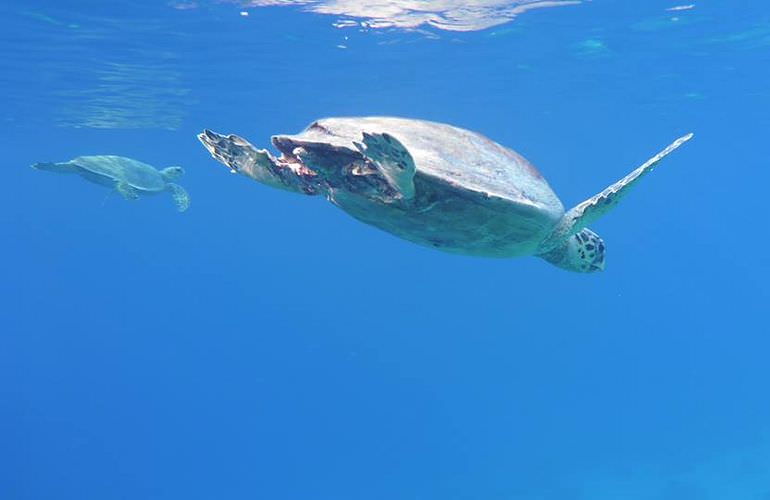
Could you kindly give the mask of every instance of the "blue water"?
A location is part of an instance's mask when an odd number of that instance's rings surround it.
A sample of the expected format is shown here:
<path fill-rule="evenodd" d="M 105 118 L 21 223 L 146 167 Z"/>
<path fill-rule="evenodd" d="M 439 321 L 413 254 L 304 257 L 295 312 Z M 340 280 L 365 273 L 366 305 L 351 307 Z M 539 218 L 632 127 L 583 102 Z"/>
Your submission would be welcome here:
<path fill-rule="evenodd" d="M 526 11 L 514 19 L 501 18 L 506 0 L 490 11 L 466 9 L 423 25 L 392 1 L 402 20 L 364 13 L 366 1 L 348 3 L 349 13 L 319 14 L 317 4 L 258 7 L 216 2 L 6 0 L 0 3 L 0 80 L 2 139 L 0 331 L 0 498 L 7 500 L 74 499 L 475 500 L 766 500 L 770 497 L 770 391 L 768 186 L 770 182 L 770 8 L 765 2 L 692 0 L 693 8 L 673 0 L 601 0 Z M 536 258 L 492 260 L 449 255 L 411 244 L 354 220 L 319 197 L 300 197 L 231 175 L 194 138 L 204 128 L 239 134 L 263 147 L 275 133 L 295 133 L 318 117 L 377 114 L 431 119 L 475 130 L 526 155 L 542 172 L 568 208 L 602 189 L 690 130 L 697 137 L 672 155 L 608 216 L 592 226 L 608 244 L 606 272 L 588 275 L 568 273 Z M 97 154 L 124 155 L 161 167 L 182 164 L 193 206 L 180 215 L 166 195 L 131 202 L 79 178 L 32 170 L 29 164 Z"/>

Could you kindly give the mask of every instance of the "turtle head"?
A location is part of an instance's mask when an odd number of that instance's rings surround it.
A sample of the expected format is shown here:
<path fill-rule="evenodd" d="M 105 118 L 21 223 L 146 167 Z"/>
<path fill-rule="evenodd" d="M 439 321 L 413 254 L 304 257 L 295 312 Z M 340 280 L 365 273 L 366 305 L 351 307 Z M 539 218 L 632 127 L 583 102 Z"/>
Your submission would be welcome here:
<path fill-rule="evenodd" d="M 184 169 L 179 166 L 172 166 L 164 169 L 160 172 L 163 178 L 167 181 L 173 181 L 180 178 L 184 173 Z"/>
<path fill-rule="evenodd" d="M 588 273 L 604 270 L 605 262 L 605 246 L 601 238 L 595 233 L 588 229 L 582 229 L 581 231 L 565 239 L 561 244 L 546 252 L 538 255 L 542 258 L 558 267 L 571 271 Z"/>

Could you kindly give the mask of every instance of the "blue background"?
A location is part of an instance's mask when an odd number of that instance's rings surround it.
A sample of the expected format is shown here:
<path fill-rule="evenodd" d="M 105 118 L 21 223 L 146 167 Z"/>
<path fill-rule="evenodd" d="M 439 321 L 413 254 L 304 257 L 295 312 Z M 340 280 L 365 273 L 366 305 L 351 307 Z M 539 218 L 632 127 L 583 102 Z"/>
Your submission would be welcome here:
<path fill-rule="evenodd" d="M 769 251 L 767 197 L 770 174 L 770 8 L 758 1 L 696 2 L 695 9 L 672 12 L 670 0 L 605 0 L 526 13 L 511 23 L 475 32 L 336 29 L 332 18 L 285 7 L 254 8 L 246 18 L 235 4 L 206 3 L 181 11 L 161 2 L 31 0 L 0 3 L 0 78 L 3 167 L 0 171 L 0 267 L 0 499 L 55 499 L 606 500 L 769 499 L 770 491 Z M 265 147 L 271 134 L 297 132 L 318 116 L 369 114 L 410 116 L 446 122 L 478 131 L 521 152 L 538 166 L 568 208 L 606 187 L 677 137 L 692 130 L 697 137 L 664 162 L 618 209 L 593 227 L 608 244 L 607 271 L 592 275 L 569 274 L 538 259 L 488 260 L 448 255 L 410 244 L 357 222 L 319 198 L 296 196 L 232 176 L 199 145 L 194 135 L 204 127 L 242 135 Z M 81 179 L 31 170 L 36 161 L 62 161 L 85 154 L 119 154 L 160 166 L 183 165 L 193 206 L 179 215 L 166 195 L 131 203 Z"/>

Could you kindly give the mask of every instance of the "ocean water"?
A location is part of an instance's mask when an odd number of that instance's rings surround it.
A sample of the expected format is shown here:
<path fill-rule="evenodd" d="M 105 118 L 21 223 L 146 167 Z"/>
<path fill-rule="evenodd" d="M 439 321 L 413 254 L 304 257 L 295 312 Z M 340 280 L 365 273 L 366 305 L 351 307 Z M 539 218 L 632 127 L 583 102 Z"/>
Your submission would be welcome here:
<path fill-rule="evenodd" d="M 0 83 L 3 156 L 0 226 L 2 233 L 0 293 L 0 496 L 4 500 L 77 499 L 468 500 L 770 500 L 770 372 L 768 192 L 770 170 L 770 5 L 757 0 L 596 0 L 583 2 L 342 0 L 254 1 L 3 0 L 0 4 Z M 240 135 L 265 148 L 272 134 L 297 132 L 319 116 L 390 115 L 436 120 L 477 131 L 520 152 L 539 167 L 567 208 L 602 190 L 682 134 L 695 133 L 609 215 L 592 225 L 607 244 L 607 269 L 600 274 L 571 274 L 536 258 L 501 260 L 454 256 L 414 245 L 356 221 L 321 198 L 292 195 L 228 173 L 195 139 L 203 128 Z M 124 155 L 159 167 L 182 165 L 192 204 L 186 213 L 176 213 L 169 195 L 131 201 L 80 178 L 33 170 L 31 164 L 102 154 Z"/>

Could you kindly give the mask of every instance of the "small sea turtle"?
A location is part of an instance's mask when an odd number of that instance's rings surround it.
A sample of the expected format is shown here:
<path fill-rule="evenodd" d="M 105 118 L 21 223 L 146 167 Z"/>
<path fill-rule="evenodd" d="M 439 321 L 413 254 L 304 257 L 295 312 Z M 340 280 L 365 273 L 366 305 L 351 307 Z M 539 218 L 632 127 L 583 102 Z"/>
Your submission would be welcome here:
<path fill-rule="evenodd" d="M 443 124 L 418 120 L 386 117 L 332 118 L 316 121 L 300 134 L 273 136 L 272 142 L 282 154 L 277 158 L 236 135 L 223 135 L 207 130 L 197 136 L 212 156 L 236 172 L 268 185 L 310 195 L 320 194 L 356 218 L 412 242 L 449 252 L 476 256 L 505 257 L 536 255 L 561 268 L 581 272 L 599 271 L 604 268 L 605 248 L 603 240 L 586 227 L 612 209 L 629 191 L 632 186 L 664 157 L 691 138 L 692 134 L 683 136 L 621 180 L 566 212 L 562 204 L 541 175 L 525 158 L 477 133 Z"/>
<path fill-rule="evenodd" d="M 159 170 L 147 164 L 126 157 L 107 155 L 99 156 L 81 156 L 67 162 L 57 163 L 35 163 L 32 168 L 63 173 L 77 173 L 89 181 L 116 189 L 125 199 L 132 200 L 138 199 L 141 194 L 153 194 L 163 192 L 170 192 L 180 213 L 188 209 L 190 202 L 189 195 L 182 187 L 172 182 L 184 174 L 182 167 L 174 166 Z"/>

